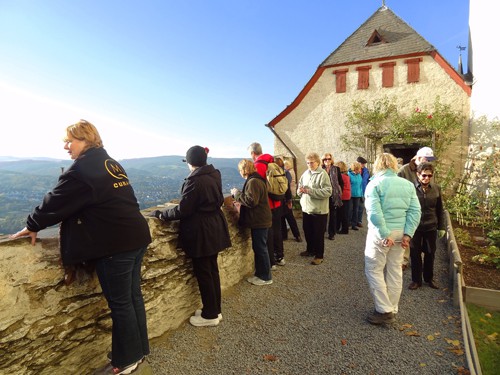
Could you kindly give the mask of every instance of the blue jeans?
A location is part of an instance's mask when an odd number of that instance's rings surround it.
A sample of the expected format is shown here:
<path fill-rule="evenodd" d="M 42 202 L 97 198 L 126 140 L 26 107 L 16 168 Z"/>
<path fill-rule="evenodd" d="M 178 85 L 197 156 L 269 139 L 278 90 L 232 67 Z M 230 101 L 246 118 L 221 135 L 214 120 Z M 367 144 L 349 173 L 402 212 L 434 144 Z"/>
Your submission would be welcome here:
<path fill-rule="evenodd" d="M 145 308 L 141 288 L 141 265 L 146 247 L 118 254 L 98 260 L 96 264 L 96 272 L 100 282 L 102 290 L 111 311 L 112 325 L 112 366 L 122 368 L 136 362 L 149 353 L 149 347 Z"/>
<path fill-rule="evenodd" d="M 358 214 L 357 223 L 362 224 L 362 221 L 364 209 L 364 197 L 361 197 L 359 204 L 358 210 Z"/>
<path fill-rule="evenodd" d="M 272 279 L 271 270 L 271 266 L 268 251 L 267 240 L 268 234 L 268 230 L 273 230 L 266 228 L 251 228 L 252 244 L 252 248 L 254 252 L 255 276 L 263 280 L 267 281 Z"/>
<path fill-rule="evenodd" d="M 351 197 L 351 203 L 349 216 L 351 227 L 356 227 L 358 222 L 358 213 L 361 197 Z"/>

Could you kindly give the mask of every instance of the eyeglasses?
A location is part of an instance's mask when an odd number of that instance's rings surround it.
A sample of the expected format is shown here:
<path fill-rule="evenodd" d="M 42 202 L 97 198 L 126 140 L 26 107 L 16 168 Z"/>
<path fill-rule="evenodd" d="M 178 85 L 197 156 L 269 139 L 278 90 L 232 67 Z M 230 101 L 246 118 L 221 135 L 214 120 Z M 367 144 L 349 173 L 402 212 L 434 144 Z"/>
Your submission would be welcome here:
<path fill-rule="evenodd" d="M 433 176 L 433 174 L 421 174 L 419 175 L 423 178 L 432 178 Z"/>
<path fill-rule="evenodd" d="M 307 161 L 306 163 L 307 165 L 311 165 L 317 163 L 316 161 Z"/>
<path fill-rule="evenodd" d="M 321 160 L 324 160 L 322 161 L 333 160 L 330 158 L 325 158 Z"/>

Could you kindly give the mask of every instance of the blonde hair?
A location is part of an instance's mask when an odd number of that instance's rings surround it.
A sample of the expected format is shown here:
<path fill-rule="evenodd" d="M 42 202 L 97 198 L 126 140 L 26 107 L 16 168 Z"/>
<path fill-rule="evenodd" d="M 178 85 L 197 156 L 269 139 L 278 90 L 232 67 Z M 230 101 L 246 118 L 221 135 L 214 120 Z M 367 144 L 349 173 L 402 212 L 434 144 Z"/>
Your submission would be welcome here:
<path fill-rule="evenodd" d="M 390 169 L 396 172 L 398 171 L 397 162 L 396 158 L 391 154 L 389 153 L 383 153 L 379 155 L 378 155 L 374 163 L 373 169 L 375 174 L 376 173 L 377 173 L 384 170 Z"/>
<path fill-rule="evenodd" d="M 346 173 L 348 170 L 347 165 L 342 161 L 340 161 L 336 163 L 336 166 L 338 166 L 341 172 L 342 173 Z"/>
<path fill-rule="evenodd" d="M 242 159 L 238 164 L 238 169 L 242 174 L 245 177 L 249 176 L 251 174 L 256 172 L 256 169 L 253 162 L 247 159 Z"/>
<path fill-rule="evenodd" d="M 353 162 L 351 165 L 351 170 L 354 171 L 361 171 L 362 168 L 360 163 L 358 162 Z"/>
<path fill-rule="evenodd" d="M 305 159 L 307 161 L 314 161 L 318 163 L 319 164 L 321 164 L 321 162 L 320 158 L 318 154 L 313 152 L 309 152 L 311 153 L 306 154 Z"/>
<path fill-rule="evenodd" d="M 103 146 L 102 140 L 99 133 L 94 125 L 87 121 L 82 119 L 78 122 L 67 127 L 66 130 L 66 137 L 64 138 L 64 142 L 68 142 L 72 139 L 75 139 L 86 142 L 87 146 L 85 149 L 92 148 L 102 148 Z"/>

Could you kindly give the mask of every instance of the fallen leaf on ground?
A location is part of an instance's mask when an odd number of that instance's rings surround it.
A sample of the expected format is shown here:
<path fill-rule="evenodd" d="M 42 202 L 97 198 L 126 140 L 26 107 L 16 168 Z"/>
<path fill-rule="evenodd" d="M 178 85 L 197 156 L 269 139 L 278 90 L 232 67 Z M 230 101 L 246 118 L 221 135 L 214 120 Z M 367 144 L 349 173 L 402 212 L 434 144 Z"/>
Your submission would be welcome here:
<path fill-rule="evenodd" d="M 420 337 L 420 334 L 416 331 L 407 331 L 406 330 L 405 335 L 409 336 L 413 336 Z"/>
<path fill-rule="evenodd" d="M 470 375 L 470 371 L 467 369 L 463 367 L 458 367 L 457 369 L 457 373 L 460 374 L 466 375 Z"/>
<path fill-rule="evenodd" d="M 444 354 L 445 353 L 438 351 L 433 352 L 438 356 L 442 357 Z"/>
<path fill-rule="evenodd" d="M 454 340 L 447 338 L 445 338 L 445 339 L 447 343 L 452 345 L 456 347 L 459 347 L 460 345 L 460 341 L 458 340 Z"/>
<path fill-rule="evenodd" d="M 486 336 L 490 341 L 496 341 L 498 334 L 499 333 L 495 332 L 491 334 Z"/>
<path fill-rule="evenodd" d="M 486 313 L 485 316 L 489 318 L 493 318 L 492 317 L 491 313 Z"/>
<path fill-rule="evenodd" d="M 420 367 L 426 367 L 427 366 L 426 363 L 420 363 Z"/>
<path fill-rule="evenodd" d="M 444 303 L 448 301 L 444 299 L 443 299 L 442 300 L 438 300 L 439 303 Z"/>
<path fill-rule="evenodd" d="M 264 355 L 264 360 L 271 361 L 276 361 L 278 359 L 275 355 L 271 355 L 267 354 L 268 355 Z"/>
<path fill-rule="evenodd" d="M 464 355 L 464 351 L 462 349 L 458 348 L 449 348 L 449 352 L 450 351 L 454 353 L 458 356 L 460 356 Z"/>
<path fill-rule="evenodd" d="M 427 338 L 428 341 L 432 341 L 436 338 L 432 335 L 428 335 Z"/>
<path fill-rule="evenodd" d="M 346 339 L 342 339 L 341 342 L 342 345 L 347 345 L 347 340 Z"/>
<path fill-rule="evenodd" d="M 400 329 L 401 331 L 408 328 L 410 328 L 413 326 L 410 324 L 404 324 L 400 326 Z"/>

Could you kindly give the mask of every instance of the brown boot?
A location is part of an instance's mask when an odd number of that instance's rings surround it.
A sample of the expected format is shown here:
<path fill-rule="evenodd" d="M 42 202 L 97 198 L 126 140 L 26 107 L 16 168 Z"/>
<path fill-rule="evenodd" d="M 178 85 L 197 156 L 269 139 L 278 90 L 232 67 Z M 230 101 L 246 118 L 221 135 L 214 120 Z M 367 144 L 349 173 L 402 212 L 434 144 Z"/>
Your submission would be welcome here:
<path fill-rule="evenodd" d="M 370 315 L 368 316 L 367 320 L 370 324 L 377 325 L 385 324 L 394 322 L 395 320 L 394 314 L 392 312 L 386 313 L 380 313 L 376 311 L 375 311 Z"/>
<path fill-rule="evenodd" d="M 412 281 L 408 287 L 408 289 L 412 290 L 416 290 L 417 289 L 420 287 L 421 287 L 421 283 L 414 282 Z"/>

